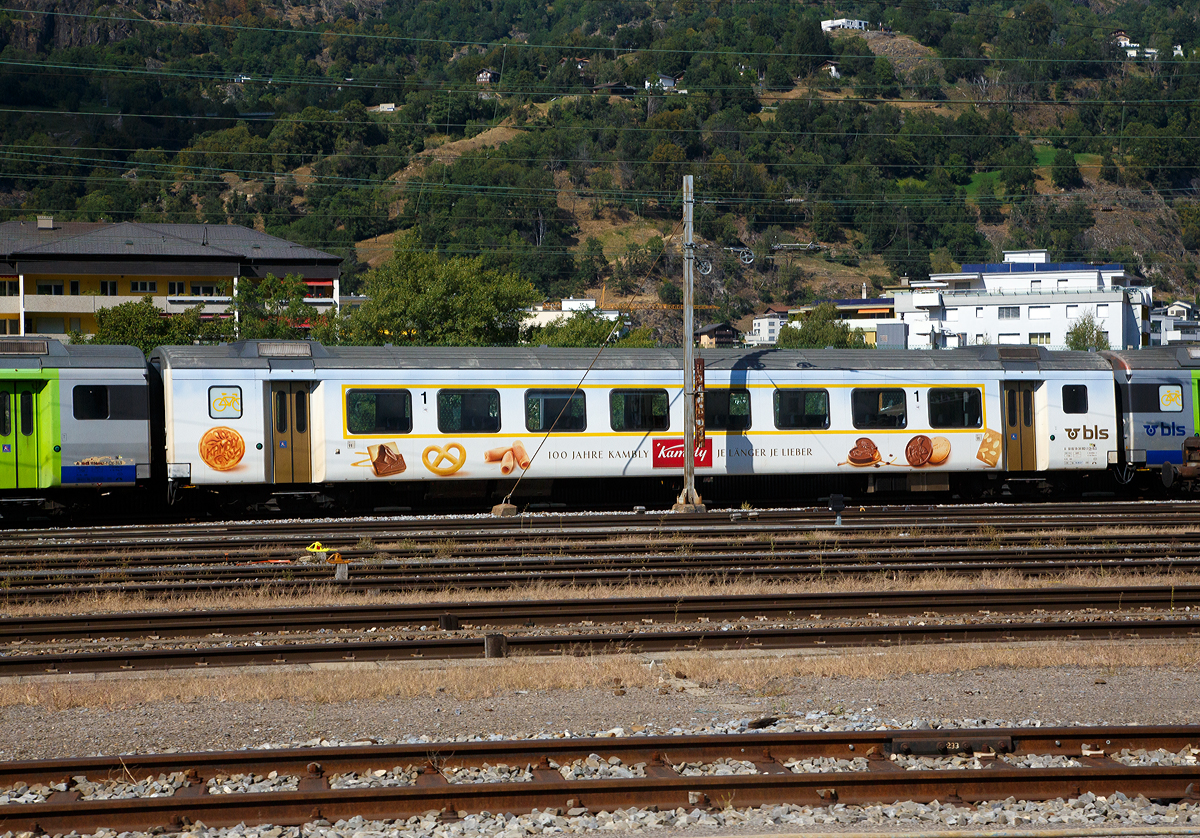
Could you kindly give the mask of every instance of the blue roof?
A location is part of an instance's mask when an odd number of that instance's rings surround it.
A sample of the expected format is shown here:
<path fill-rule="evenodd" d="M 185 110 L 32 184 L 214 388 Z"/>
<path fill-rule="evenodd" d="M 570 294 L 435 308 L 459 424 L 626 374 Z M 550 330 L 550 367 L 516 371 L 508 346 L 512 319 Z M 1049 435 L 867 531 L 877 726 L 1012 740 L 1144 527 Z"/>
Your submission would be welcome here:
<path fill-rule="evenodd" d="M 1113 264 L 1097 265 L 1079 262 L 1067 262 L 1063 263 L 996 263 L 962 264 L 962 273 L 1012 273 L 1072 271 L 1087 270 L 1123 271 L 1124 267 L 1120 264 Z"/>

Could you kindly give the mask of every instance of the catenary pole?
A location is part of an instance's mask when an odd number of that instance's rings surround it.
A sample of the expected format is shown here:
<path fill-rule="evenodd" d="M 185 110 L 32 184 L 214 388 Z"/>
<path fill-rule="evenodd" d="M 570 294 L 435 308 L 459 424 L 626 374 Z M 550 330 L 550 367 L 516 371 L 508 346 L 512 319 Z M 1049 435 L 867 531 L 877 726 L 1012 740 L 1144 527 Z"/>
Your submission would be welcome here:
<path fill-rule="evenodd" d="M 683 488 L 674 507 L 678 511 L 699 511 L 701 500 L 695 489 L 695 378 L 693 307 L 693 276 L 694 258 L 693 217 L 694 201 L 693 176 L 687 174 L 683 179 L 684 241 L 683 282 L 683 331 L 684 353 L 683 376 L 684 427 L 683 454 L 684 479 Z"/>

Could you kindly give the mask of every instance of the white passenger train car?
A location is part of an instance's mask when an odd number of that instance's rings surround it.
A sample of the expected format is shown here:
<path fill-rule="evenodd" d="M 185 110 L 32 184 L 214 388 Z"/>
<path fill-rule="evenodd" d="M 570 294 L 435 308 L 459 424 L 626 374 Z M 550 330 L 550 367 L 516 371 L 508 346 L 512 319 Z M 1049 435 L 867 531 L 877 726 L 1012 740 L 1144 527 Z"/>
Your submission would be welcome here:
<path fill-rule="evenodd" d="M 217 489 L 265 485 L 277 494 L 326 486 L 422 482 L 430 486 L 485 482 L 502 490 L 524 474 L 531 482 L 607 478 L 678 478 L 683 462 L 682 350 L 611 350 L 524 348 L 325 347 L 309 341 L 248 341 L 223 346 L 160 347 L 151 357 L 163 378 L 168 475 L 175 487 L 191 485 Z M 1112 366 L 1098 355 L 1006 346 L 940 351 L 794 350 L 704 351 L 706 439 L 695 454 L 699 478 L 783 475 L 840 475 L 866 489 L 945 490 L 956 476 L 987 480 L 989 475 L 1038 479 L 1050 472 L 1102 471 L 1117 458 L 1118 439 Z"/>

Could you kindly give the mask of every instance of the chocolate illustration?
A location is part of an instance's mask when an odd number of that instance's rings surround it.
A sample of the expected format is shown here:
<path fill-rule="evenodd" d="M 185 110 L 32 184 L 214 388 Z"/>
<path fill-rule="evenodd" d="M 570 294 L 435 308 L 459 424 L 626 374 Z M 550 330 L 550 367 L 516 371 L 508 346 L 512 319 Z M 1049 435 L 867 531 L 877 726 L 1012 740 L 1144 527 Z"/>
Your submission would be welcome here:
<path fill-rule="evenodd" d="M 858 466 L 867 466 L 872 465 L 880 460 L 881 456 L 877 447 L 871 439 L 867 438 L 858 438 L 855 443 L 855 447 L 851 449 L 848 455 L 848 462 L 853 465 Z"/>
<path fill-rule="evenodd" d="M 407 469 L 403 457 L 399 452 L 395 442 L 388 442 L 383 444 L 367 446 L 372 469 L 375 475 L 381 477 L 402 473 Z"/>
<path fill-rule="evenodd" d="M 912 438 L 905 447 L 905 456 L 909 464 L 914 467 L 919 467 L 929 464 L 932 451 L 932 441 L 928 436 L 922 435 L 917 435 Z"/>

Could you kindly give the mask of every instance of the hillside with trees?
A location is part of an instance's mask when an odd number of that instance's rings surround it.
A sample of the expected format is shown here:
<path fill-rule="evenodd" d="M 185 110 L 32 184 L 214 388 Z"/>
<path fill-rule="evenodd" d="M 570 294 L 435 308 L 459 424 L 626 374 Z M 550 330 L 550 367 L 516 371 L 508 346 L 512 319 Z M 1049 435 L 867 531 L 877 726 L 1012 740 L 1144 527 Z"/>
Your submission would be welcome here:
<path fill-rule="evenodd" d="M 0 220 L 49 214 L 61 219 L 240 223 L 345 257 L 346 291 L 364 288 L 369 269 L 386 263 L 397 238 L 412 252 L 527 282 L 546 299 L 603 288 L 606 297 L 671 302 L 678 298 L 681 177 L 696 176 L 696 229 L 709 270 L 698 277 L 697 301 L 714 306 L 707 318 L 736 320 L 768 303 L 786 304 L 842 295 L 997 257 L 1001 248 L 1048 248 L 1054 260 L 1121 262 L 1148 277 L 1166 295 L 1195 297 L 1200 229 L 1200 31 L 1196 10 L 1161 0 L 1082 4 L 1060 0 L 866 3 L 579 0 L 379 0 L 340 3 L 276 0 L 195 3 L 19 0 L 0 14 Z M 678 322 L 670 313 L 642 312 L 633 318 L 663 340 L 678 341 Z M 870 31 L 822 31 L 822 18 L 867 20 Z"/>

